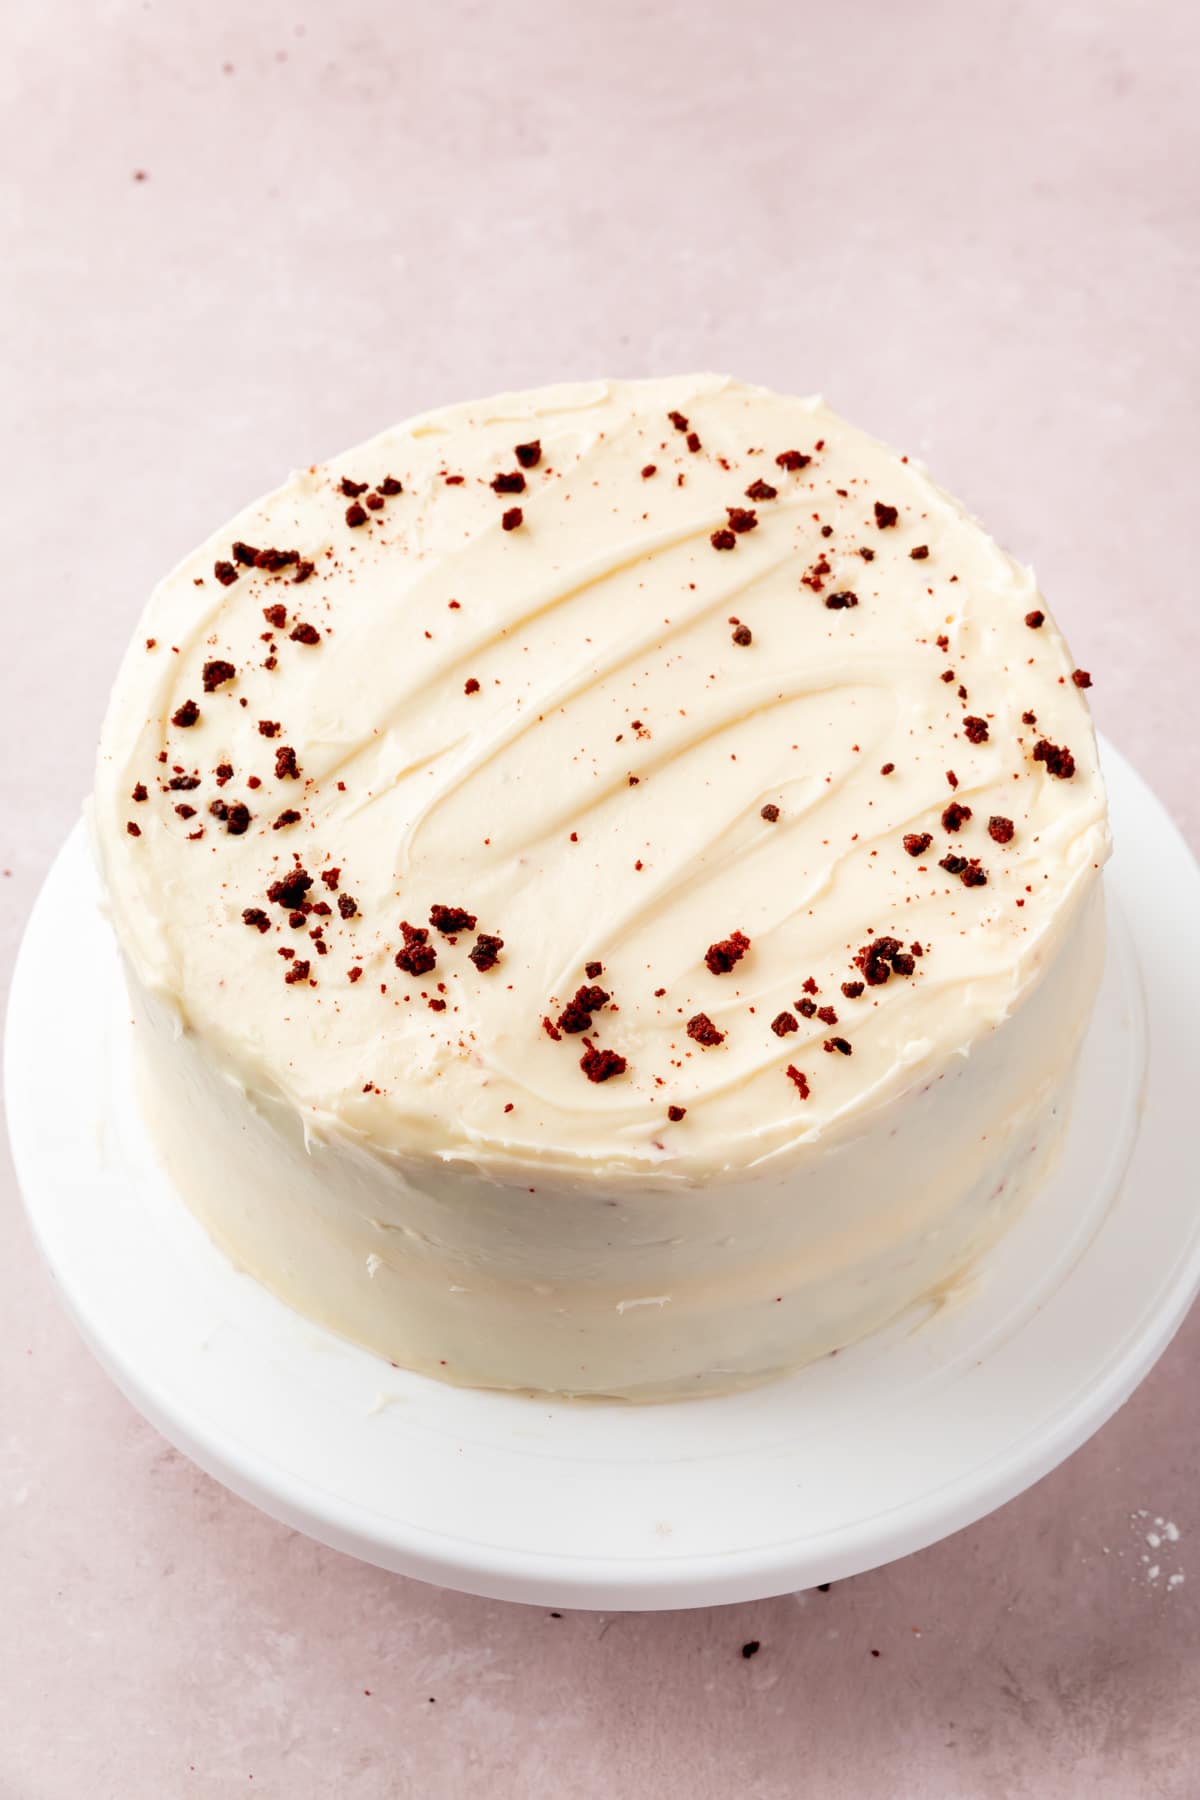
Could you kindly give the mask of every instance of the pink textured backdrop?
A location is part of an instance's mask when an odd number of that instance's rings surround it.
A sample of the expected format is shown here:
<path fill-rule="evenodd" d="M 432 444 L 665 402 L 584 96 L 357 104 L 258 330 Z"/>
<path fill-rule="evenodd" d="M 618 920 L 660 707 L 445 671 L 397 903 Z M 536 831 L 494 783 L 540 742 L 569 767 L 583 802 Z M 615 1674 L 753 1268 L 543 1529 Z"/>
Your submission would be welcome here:
<path fill-rule="evenodd" d="M 825 4 L 424 5 L 47 0 L 7 12 L 0 70 L 0 179 L 4 224 L 0 349 L 8 423 L 0 677 L 0 899 L 9 950 L 52 853 L 78 812 L 105 691 L 136 611 L 153 580 L 204 532 L 287 470 L 441 400 L 562 377 L 717 367 L 829 400 L 931 465 L 1039 575 L 1095 685 L 1095 713 L 1200 842 L 1194 687 L 1200 640 L 1195 593 L 1200 15 L 1183 3 Z M 819 1593 L 691 1615 L 562 1617 L 445 1594 L 359 1566 L 271 1524 L 192 1469 L 130 1411 L 75 1340 L 37 1263 L 6 1173 L 0 1240 L 0 1800 L 138 1800 L 251 1792 L 288 1800 L 495 1796 L 716 1796 L 1193 1797 L 1200 1791 L 1197 1316 L 1118 1418 L 1058 1473 L 987 1522 L 895 1567 Z M 1180 1527 L 1177 1541 L 1142 1561 L 1155 1514 Z"/>

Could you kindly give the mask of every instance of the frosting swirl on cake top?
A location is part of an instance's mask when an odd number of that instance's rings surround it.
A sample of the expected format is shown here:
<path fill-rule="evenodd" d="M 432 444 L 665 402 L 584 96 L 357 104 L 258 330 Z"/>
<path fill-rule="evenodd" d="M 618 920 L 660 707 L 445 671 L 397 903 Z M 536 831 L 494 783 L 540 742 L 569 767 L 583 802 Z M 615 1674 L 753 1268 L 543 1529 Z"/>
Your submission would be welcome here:
<path fill-rule="evenodd" d="M 140 978 L 172 1001 L 249 1091 L 288 1096 L 315 1137 L 334 1132 L 415 1157 L 463 1157 L 485 1169 L 704 1176 L 789 1156 L 824 1131 L 844 1129 L 992 1028 L 1039 977 L 1107 855 L 1106 806 L 1079 672 L 1033 582 L 920 468 L 851 427 L 822 404 L 704 376 L 549 388 L 426 414 L 325 465 L 303 470 L 188 557 L 153 595 L 117 683 L 102 742 L 95 817 L 112 907 Z"/>

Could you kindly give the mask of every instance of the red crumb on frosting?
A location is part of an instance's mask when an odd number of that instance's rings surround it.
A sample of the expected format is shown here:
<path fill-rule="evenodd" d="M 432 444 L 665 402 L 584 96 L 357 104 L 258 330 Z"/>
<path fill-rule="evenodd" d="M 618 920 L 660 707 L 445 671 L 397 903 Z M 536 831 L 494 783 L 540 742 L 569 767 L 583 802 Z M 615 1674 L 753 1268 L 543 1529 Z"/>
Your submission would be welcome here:
<path fill-rule="evenodd" d="M 709 1047 L 717 1045 L 724 1041 L 726 1034 L 718 1029 L 706 1013 L 700 1012 L 688 1020 L 686 1028 L 688 1036 L 703 1047 Z"/>
<path fill-rule="evenodd" d="M 730 971 L 751 946 L 751 940 L 739 930 L 735 930 L 729 938 L 715 942 L 709 946 L 705 954 L 705 963 L 711 973 L 719 975 Z"/>
<path fill-rule="evenodd" d="M 1074 757 L 1068 748 L 1055 745 L 1044 737 L 1036 745 L 1032 753 L 1034 760 L 1044 764 L 1051 775 L 1060 779 L 1068 779 L 1074 776 L 1076 769 Z"/>
<path fill-rule="evenodd" d="M 589 1080 L 594 1083 L 603 1082 L 623 1073 L 627 1067 L 626 1059 L 615 1051 L 595 1047 L 590 1041 L 585 1039 L 585 1051 L 580 1060 L 580 1066 Z"/>
<path fill-rule="evenodd" d="M 276 880 L 267 888 L 267 897 L 269 901 L 291 911 L 300 908 L 308 891 L 313 885 L 312 877 L 298 864 L 287 875 Z"/>
<path fill-rule="evenodd" d="M 906 959 L 901 942 L 896 937 L 884 935 L 875 939 L 870 943 L 861 947 L 854 957 L 855 964 L 864 976 L 867 984 L 873 986 L 885 984 L 892 973 L 900 974 L 911 973 L 911 958 Z"/>
<path fill-rule="evenodd" d="M 401 922 L 401 929 L 405 937 L 405 944 L 394 956 L 395 966 L 411 976 L 419 976 L 429 973 L 436 965 L 437 957 L 436 948 L 427 942 L 428 932 L 423 928 L 412 927 L 408 922 Z"/>
<path fill-rule="evenodd" d="M 824 577 L 831 573 L 831 566 L 823 553 L 801 577 L 801 583 L 815 593 L 823 592 L 824 584 Z"/>
<path fill-rule="evenodd" d="M 430 907 L 430 924 L 443 935 L 450 936 L 465 931 L 474 930 L 477 916 L 460 907 L 437 904 Z"/>
<path fill-rule="evenodd" d="M 593 1013 L 608 1003 L 610 996 L 605 990 L 597 986 L 581 986 L 573 998 L 562 1010 L 556 1022 L 560 1031 L 569 1034 L 577 1034 L 590 1029 L 593 1022 Z"/>

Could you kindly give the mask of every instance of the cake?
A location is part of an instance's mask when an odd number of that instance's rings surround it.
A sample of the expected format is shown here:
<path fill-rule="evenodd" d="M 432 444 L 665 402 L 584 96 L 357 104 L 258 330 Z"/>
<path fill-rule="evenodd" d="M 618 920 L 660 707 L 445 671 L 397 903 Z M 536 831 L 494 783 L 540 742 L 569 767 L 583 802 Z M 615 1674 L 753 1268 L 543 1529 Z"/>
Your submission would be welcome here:
<path fill-rule="evenodd" d="M 747 1386 L 856 1341 L 971 1270 L 1036 1190 L 1055 1154 L 1102 962 L 1106 807 L 1085 687 L 1033 580 L 919 467 L 808 400 L 709 376 L 549 387 L 424 414 L 329 463 L 303 469 L 188 556 L 152 595 L 118 675 L 102 735 L 91 818 L 128 984 L 145 1121 L 179 1191 L 231 1260 L 303 1314 L 403 1367 L 469 1385 L 652 1400 Z"/>

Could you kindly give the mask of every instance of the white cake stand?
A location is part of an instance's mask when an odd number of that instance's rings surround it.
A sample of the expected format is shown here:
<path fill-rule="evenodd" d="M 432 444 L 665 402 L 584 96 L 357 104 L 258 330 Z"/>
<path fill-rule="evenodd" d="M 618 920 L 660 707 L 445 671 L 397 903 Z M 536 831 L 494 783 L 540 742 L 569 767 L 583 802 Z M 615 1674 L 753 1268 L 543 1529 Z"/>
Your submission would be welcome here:
<path fill-rule="evenodd" d="M 289 1525 L 387 1569 L 492 1597 L 573 1607 L 662 1608 L 746 1600 L 845 1577 L 918 1549 L 977 1519 L 1045 1475 L 1108 1419 L 1148 1371 L 1182 1320 L 1200 1280 L 1200 1212 L 1192 1138 L 1200 1012 L 1200 966 L 1194 952 L 1200 872 L 1158 803 L 1124 761 L 1105 753 L 1117 850 L 1109 875 L 1110 953 L 1065 1154 L 1056 1175 L 961 1297 L 781 1382 L 743 1395 L 644 1408 L 467 1392 L 403 1372 L 315 1327 L 235 1271 L 214 1248 L 159 1169 L 133 1105 L 122 981 L 81 828 L 65 844 L 33 911 L 16 970 L 7 1030 L 7 1097 L 14 1154 L 35 1235 L 81 1333 L 125 1394 L 170 1440 L 220 1481 Z"/>

